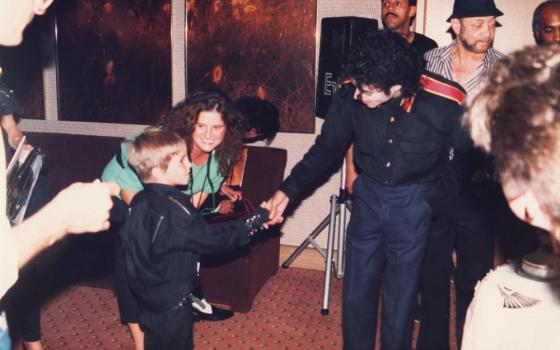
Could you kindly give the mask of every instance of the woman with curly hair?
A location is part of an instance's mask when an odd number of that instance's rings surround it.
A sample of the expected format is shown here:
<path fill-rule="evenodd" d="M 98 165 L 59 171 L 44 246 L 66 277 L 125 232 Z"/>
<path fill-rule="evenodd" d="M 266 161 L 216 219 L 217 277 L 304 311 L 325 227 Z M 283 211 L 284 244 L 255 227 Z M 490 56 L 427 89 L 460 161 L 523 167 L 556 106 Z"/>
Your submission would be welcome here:
<path fill-rule="evenodd" d="M 214 194 L 220 189 L 230 200 L 235 201 L 241 197 L 241 192 L 233 190 L 226 185 L 221 186 L 225 176 L 229 173 L 229 169 L 236 161 L 243 147 L 242 134 L 245 128 L 244 121 L 239 114 L 233 111 L 231 106 L 222 95 L 212 92 L 200 92 L 192 95 L 184 102 L 180 104 L 164 117 L 162 121 L 167 129 L 175 132 L 186 140 L 192 163 L 192 179 L 186 194 L 192 195 L 192 202 L 195 207 L 200 208 L 210 194 Z M 229 203 L 222 203 L 219 209 L 220 213 L 228 213 L 231 209 Z M 210 209 L 217 209 L 213 205 Z"/>
<path fill-rule="evenodd" d="M 199 209 L 206 201 L 211 194 L 215 194 L 220 190 L 233 202 L 241 197 L 241 193 L 230 188 L 222 183 L 230 168 L 236 161 L 243 147 L 242 138 L 242 133 L 244 129 L 244 120 L 235 112 L 227 98 L 219 93 L 202 91 L 194 93 L 162 117 L 161 124 L 150 128 L 164 128 L 180 135 L 187 143 L 192 164 L 191 178 L 189 186 L 183 191 L 191 196 L 192 204 Z M 112 158 L 104 170 L 102 176 L 103 181 L 116 181 L 122 188 L 121 197 L 125 203 L 129 204 L 134 195 L 144 187 L 137 175 L 128 164 L 126 159 L 127 143 L 122 143 L 121 148 L 121 153 Z M 210 208 L 225 214 L 231 210 L 231 205 L 223 203 L 215 205 Z"/>
<path fill-rule="evenodd" d="M 162 117 L 160 125 L 147 128 L 146 130 L 163 129 L 173 131 L 185 139 L 192 164 L 190 184 L 184 188 L 184 192 L 191 197 L 192 205 L 199 209 L 204 206 L 203 213 L 228 213 L 232 211 L 232 203 L 241 198 L 242 193 L 222 184 L 231 167 L 236 161 L 243 147 L 242 134 L 245 128 L 244 121 L 232 106 L 226 97 L 217 92 L 195 92 Z M 118 237 L 115 243 L 115 278 L 118 304 L 122 323 L 128 324 L 134 339 L 136 350 L 143 349 L 143 333 L 138 324 L 138 305 L 126 280 L 122 251 Z M 127 151 L 129 142 L 122 142 L 121 152 L 113 157 L 104 170 L 102 176 L 102 181 L 113 181 L 121 186 L 120 197 L 128 206 L 136 193 L 143 189 L 142 181 L 127 162 Z M 201 304 L 193 305 L 193 311 L 197 319 L 216 321 L 231 317 L 234 313 L 209 304 L 203 299 L 201 289 L 196 293 L 201 300 Z M 219 191 L 229 198 L 216 204 L 216 195 Z"/>

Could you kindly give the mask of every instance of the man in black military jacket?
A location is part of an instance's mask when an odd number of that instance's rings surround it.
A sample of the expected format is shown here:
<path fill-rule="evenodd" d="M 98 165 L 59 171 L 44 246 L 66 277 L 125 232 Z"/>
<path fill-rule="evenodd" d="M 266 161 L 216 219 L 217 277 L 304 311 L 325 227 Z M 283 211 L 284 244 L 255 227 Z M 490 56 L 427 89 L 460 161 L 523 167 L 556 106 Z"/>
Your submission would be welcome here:
<path fill-rule="evenodd" d="M 266 205 L 270 212 L 271 224 L 281 222 L 283 213 L 288 203 L 314 184 L 324 171 L 341 159 L 350 142 L 354 140 L 354 161 L 361 171 L 354 185 L 353 210 L 348 229 L 343 298 L 343 327 L 344 349 L 374 349 L 379 285 L 383 280 L 382 349 L 411 349 L 412 313 L 415 302 L 417 279 L 426 241 L 431 212 L 426 196 L 429 186 L 441 176 L 446 166 L 448 149 L 452 145 L 459 153 L 470 147 L 470 140 L 460 125 L 461 107 L 465 92 L 456 84 L 436 76 L 420 75 L 420 61 L 408 44 L 397 34 L 385 31 L 371 33 L 351 51 L 344 69 L 354 85 L 341 88 L 332 102 L 327 118 L 315 143 Z"/>

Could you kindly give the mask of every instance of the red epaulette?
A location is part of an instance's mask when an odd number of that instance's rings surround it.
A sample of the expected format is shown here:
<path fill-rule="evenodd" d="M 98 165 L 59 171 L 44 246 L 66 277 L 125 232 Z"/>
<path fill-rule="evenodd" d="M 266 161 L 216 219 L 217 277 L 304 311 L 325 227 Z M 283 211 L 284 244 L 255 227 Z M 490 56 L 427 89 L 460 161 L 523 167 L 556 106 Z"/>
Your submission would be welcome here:
<path fill-rule="evenodd" d="M 406 111 L 404 112 L 410 113 L 412 106 L 414 102 L 415 96 L 410 96 L 412 97 L 406 97 L 401 99 L 400 106 Z"/>
<path fill-rule="evenodd" d="M 420 76 L 420 84 L 424 90 L 431 93 L 454 101 L 461 105 L 463 104 L 466 98 L 466 94 L 464 90 L 458 86 L 451 82 L 442 81 L 442 80 L 424 74 Z"/>

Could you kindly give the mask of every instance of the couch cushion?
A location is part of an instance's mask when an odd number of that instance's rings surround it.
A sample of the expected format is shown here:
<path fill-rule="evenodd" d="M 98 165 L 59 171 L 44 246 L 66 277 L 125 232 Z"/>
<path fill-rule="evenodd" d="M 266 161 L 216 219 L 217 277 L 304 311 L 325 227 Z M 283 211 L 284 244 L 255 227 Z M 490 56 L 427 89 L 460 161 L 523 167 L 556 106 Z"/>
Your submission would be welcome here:
<path fill-rule="evenodd" d="M 86 182 L 99 178 L 105 166 L 109 161 L 119 150 L 119 145 L 123 138 L 79 135 L 46 133 L 36 133 L 30 132 L 26 134 L 30 144 L 42 149 L 46 156 L 45 168 L 54 194 L 58 192 L 72 183 L 78 181 Z"/>

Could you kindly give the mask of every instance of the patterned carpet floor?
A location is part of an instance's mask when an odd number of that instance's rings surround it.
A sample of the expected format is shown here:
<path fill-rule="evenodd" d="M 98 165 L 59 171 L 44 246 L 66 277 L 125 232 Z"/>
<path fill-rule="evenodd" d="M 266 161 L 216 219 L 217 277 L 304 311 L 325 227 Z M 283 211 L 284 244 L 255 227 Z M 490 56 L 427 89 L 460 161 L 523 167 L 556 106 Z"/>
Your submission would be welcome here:
<path fill-rule="evenodd" d="M 295 268 L 279 269 L 278 274 L 272 277 L 260 292 L 256 299 L 252 310 L 248 313 L 237 313 L 229 320 L 218 322 L 200 322 L 195 324 L 195 348 L 200 350 L 213 349 L 219 350 L 224 349 L 341 349 L 341 279 L 333 279 L 329 310 L 329 315 L 321 315 L 323 284 L 323 272 L 319 271 Z M 115 296 L 111 290 L 80 285 L 74 285 L 53 296 L 42 308 L 42 330 L 44 349 L 133 349 L 133 342 L 126 326 L 120 324 Z M 15 337 L 13 349 L 21 349 L 21 340 Z M 415 324 L 415 335 L 418 330 Z M 451 349 L 456 350 L 455 344 Z"/>

